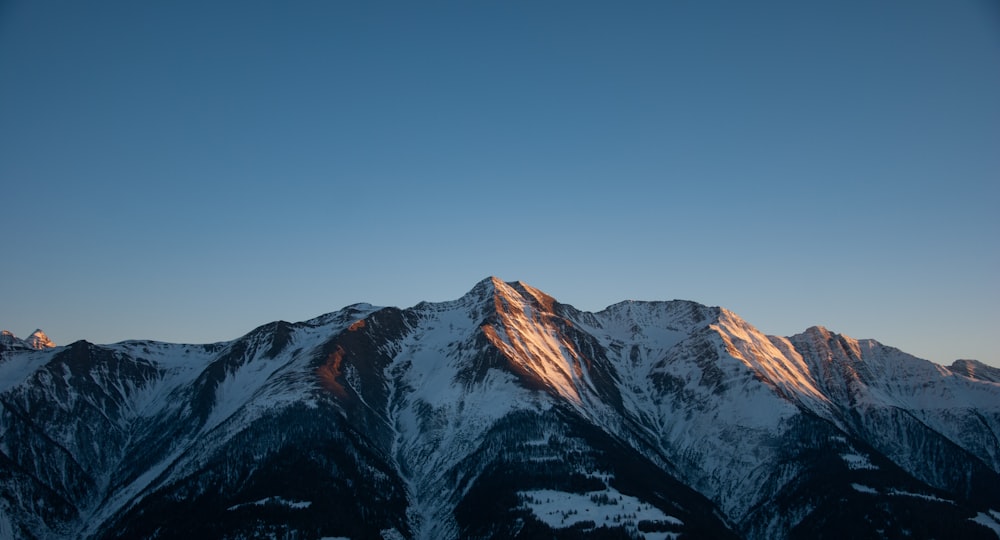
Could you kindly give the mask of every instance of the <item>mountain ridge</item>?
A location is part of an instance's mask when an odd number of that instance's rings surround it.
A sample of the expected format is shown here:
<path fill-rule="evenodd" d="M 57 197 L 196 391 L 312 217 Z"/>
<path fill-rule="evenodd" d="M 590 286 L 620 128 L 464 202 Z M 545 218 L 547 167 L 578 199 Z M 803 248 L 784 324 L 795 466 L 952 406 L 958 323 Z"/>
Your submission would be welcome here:
<path fill-rule="evenodd" d="M 5 330 L 0 331 L 0 350 L 7 348 L 42 350 L 56 347 L 56 344 L 50 340 L 46 334 L 41 329 L 37 329 L 24 339 L 17 338 L 12 332 Z"/>
<path fill-rule="evenodd" d="M 269 322 L 230 342 L 194 346 L 133 340 L 105 346 L 81 342 L 48 350 L 0 349 L 0 531 L 34 538 L 186 537 L 349 537 L 353 538 L 676 537 L 790 538 L 841 535 L 881 537 L 954 533 L 992 539 L 1000 528 L 1000 386 L 980 363 L 960 362 L 947 369 L 870 340 L 855 340 L 816 326 L 787 339 L 764 335 L 736 313 L 687 301 L 623 301 L 596 312 L 582 312 L 525 283 L 488 277 L 459 299 L 400 308 L 355 304 L 304 322 Z"/>

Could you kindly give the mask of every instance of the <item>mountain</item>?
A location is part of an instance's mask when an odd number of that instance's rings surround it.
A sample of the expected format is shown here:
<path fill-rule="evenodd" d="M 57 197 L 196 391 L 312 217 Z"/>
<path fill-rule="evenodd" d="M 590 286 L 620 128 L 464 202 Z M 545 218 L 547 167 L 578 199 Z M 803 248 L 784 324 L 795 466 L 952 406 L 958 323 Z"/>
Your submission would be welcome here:
<path fill-rule="evenodd" d="M 41 329 L 37 329 L 24 341 L 32 348 L 38 350 L 57 347 L 55 345 Z"/>
<path fill-rule="evenodd" d="M 26 349 L 37 350 L 47 349 L 56 347 L 56 344 L 52 342 L 42 330 L 36 329 L 29 337 L 23 340 L 19 339 L 10 332 L 6 330 L 0 331 L 0 353 L 9 350 L 22 350 Z"/>
<path fill-rule="evenodd" d="M 792 337 L 766 336 L 728 310 L 687 301 L 618 303 L 596 313 L 577 310 L 528 285 L 488 278 L 458 300 L 400 309 L 359 304 L 301 323 L 268 323 L 231 342 L 197 345 L 134 341 L 100 346 L 83 341 L 44 350 L 3 345 L 0 356 L 0 538 L 649 538 L 997 538 L 1000 534 L 1000 389 L 997 369 L 969 360 L 942 367 L 871 340 L 856 340 L 816 326 Z"/>

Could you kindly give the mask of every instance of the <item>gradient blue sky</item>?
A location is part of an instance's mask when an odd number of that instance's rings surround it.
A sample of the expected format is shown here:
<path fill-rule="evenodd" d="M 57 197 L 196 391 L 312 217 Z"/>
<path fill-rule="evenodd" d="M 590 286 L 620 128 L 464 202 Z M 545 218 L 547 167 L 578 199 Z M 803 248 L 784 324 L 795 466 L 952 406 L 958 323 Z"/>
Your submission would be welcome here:
<path fill-rule="evenodd" d="M 872 338 L 940 363 L 971 357 L 1000 366 L 1000 209 L 1000 4 L 990 1 L 693 2 L 200 2 L 36 2 L 0 2 L 0 231 L 0 326 L 23 337 L 40 326 L 58 343 L 146 338 L 182 342 L 229 340 L 273 319 L 302 320 L 360 301 L 395 306 L 458 298 L 486 275 L 527 282 L 581 309 L 594 310 L 624 299 L 689 299 L 731 309 L 768 334 L 789 335 L 816 324 L 859 338 Z"/>

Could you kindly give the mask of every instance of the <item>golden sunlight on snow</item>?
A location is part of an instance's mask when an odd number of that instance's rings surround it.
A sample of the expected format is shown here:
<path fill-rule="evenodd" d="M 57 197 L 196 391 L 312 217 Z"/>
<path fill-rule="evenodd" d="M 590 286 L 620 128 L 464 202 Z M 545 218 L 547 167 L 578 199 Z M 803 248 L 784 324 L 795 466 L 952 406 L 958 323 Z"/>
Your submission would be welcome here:
<path fill-rule="evenodd" d="M 729 354 L 743 363 L 765 381 L 785 391 L 820 402 L 829 402 L 828 398 L 817 388 L 816 383 L 810 376 L 810 371 L 803 358 L 785 338 L 779 338 L 778 346 L 738 316 L 723 308 L 718 325 L 713 325 L 721 337 Z"/>
<path fill-rule="evenodd" d="M 483 326 L 484 335 L 511 361 L 512 367 L 554 390 L 562 396 L 577 404 L 581 403 L 579 385 L 587 383 L 581 361 L 585 361 L 559 329 L 550 313 L 555 301 L 549 296 L 524 284 L 520 286 L 537 303 L 537 307 L 508 284 L 494 279 L 496 312 L 500 317 L 499 329 L 489 323 Z"/>

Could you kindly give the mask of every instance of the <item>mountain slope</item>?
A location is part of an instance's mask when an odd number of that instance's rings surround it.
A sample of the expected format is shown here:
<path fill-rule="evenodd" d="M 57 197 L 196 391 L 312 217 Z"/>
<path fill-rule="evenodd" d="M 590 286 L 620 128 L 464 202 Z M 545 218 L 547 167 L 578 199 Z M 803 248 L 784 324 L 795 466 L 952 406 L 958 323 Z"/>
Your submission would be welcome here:
<path fill-rule="evenodd" d="M 789 339 L 763 335 L 732 312 L 688 302 L 621 302 L 596 313 L 582 312 L 522 283 L 487 278 L 458 300 L 397 309 L 360 304 L 302 323 L 271 322 L 227 344 L 187 345 L 134 341 L 102 346 L 82 342 L 45 350 L 11 346 L 0 348 L 0 536 L 43 538 L 191 537 L 510 538 L 556 537 L 741 538 L 952 536 L 995 538 L 1000 526 L 1000 388 L 990 367 L 964 360 L 946 369 L 872 341 L 859 341 L 815 327 Z"/>

